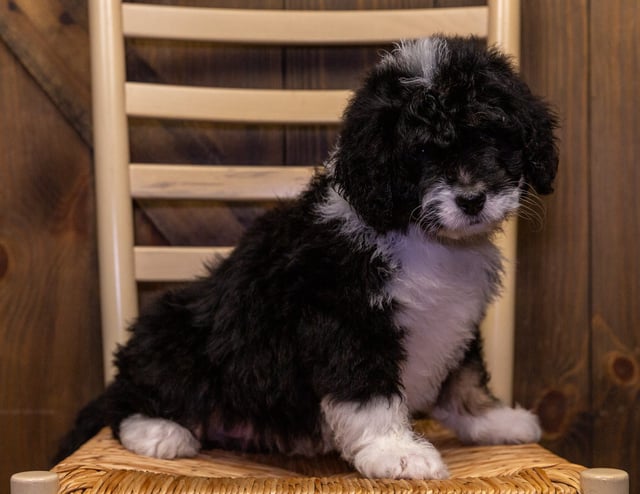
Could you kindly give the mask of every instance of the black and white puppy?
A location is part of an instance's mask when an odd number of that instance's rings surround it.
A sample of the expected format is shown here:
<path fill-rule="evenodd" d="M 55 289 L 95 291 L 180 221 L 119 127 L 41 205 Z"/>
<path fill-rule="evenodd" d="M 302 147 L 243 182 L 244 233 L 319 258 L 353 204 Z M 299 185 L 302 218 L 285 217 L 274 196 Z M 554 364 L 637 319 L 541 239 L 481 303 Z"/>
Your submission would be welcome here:
<path fill-rule="evenodd" d="M 491 240 L 505 218 L 516 213 L 524 194 L 550 192 L 558 163 L 553 131 L 557 121 L 546 104 L 530 93 L 505 56 L 470 39 L 435 37 L 399 45 L 373 69 L 347 108 L 338 143 L 323 168 L 297 200 L 280 205 L 256 221 L 230 256 L 204 278 L 164 294 L 132 324 L 130 341 L 116 352 L 117 377 L 102 396 L 82 411 L 61 456 L 107 423 L 126 448 L 143 455 L 165 458 L 190 456 L 209 446 L 312 455 L 336 449 L 365 476 L 397 478 L 446 478 L 448 472 L 436 448 L 410 430 L 410 416 L 427 411 L 467 441 L 482 443 L 519 443 L 539 440 L 540 430 L 536 417 L 527 410 L 505 406 L 490 393 L 478 329 L 487 306 L 500 290 L 502 258 Z"/>

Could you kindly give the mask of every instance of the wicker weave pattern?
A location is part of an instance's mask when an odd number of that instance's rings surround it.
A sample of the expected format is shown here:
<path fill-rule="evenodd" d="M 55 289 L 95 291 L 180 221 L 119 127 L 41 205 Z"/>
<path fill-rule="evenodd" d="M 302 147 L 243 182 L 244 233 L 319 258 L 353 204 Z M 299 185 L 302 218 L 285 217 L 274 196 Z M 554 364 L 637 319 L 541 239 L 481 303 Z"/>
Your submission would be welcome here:
<path fill-rule="evenodd" d="M 60 493 L 89 494 L 116 494 L 120 493 L 155 494 L 199 493 L 207 494 L 342 494 L 379 493 L 383 494 L 494 493 L 579 493 L 579 474 L 583 467 L 568 462 L 537 445 L 464 447 L 448 432 L 428 422 L 420 422 L 415 428 L 426 436 L 439 448 L 451 472 L 451 479 L 444 481 L 401 481 L 364 479 L 335 455 L 311 459 L 273 455 L 255 455 L 216 450 L 204 452 L 196 458 L 169 461 L 138 456 L 123 449 L 106 428 L 71 456 L 54 468 L 61 478 Z"/>

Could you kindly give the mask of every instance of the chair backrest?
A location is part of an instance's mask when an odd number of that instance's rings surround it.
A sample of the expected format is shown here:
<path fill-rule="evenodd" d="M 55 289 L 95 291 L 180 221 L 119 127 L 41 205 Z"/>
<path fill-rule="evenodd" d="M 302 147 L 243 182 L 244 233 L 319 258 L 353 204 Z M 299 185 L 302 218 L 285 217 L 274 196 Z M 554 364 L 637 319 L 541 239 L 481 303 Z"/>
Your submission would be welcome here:
<path fill-rule="evenodd" d="M 136 283 L 140 281 L 177 281 L 190 279 L 201 271 L 203 261 L 230 248 L 192 247 L 134 247 L 132 200 L 145 198 L 247 200 L 290 197 L 300 191 L 313 172 L 313 167 L 264 167 L 224 165 L 207 166 L 131 163 L 129 157 L 128 117 L 146 117 L 238 123 L 291 125 L 308 124 L 338 124 L 351 90 L 283 90 L 210 88 L 127 82 L 124 41 L 126 37 L 209 41 L 232 44 L 301 45 L 361 45 L 387 43 L 427 36 L 435 33 L 474 34 L 500 46 L 517 59 L 519 43 L 519 0 L 489 0 L 488 6 L 426 9 L 338 11 L 258 10 L 180 7 L 123 3 L 119 0 L 89 0 L 92 66 L 94 143 L 105 381 L 113 377 L 111 358 L 116 345 L 126 340 L 126 325 L 136 317 L 138 309 Z M 509 268 L 503 297 L 492 308 L 484 324 L 485 346 L 494 390 L 503 399 L 511 401 L 514 272 Z M 515 259 L 515 223 L 510 223 L 501 242 L 507 258 Z"/>

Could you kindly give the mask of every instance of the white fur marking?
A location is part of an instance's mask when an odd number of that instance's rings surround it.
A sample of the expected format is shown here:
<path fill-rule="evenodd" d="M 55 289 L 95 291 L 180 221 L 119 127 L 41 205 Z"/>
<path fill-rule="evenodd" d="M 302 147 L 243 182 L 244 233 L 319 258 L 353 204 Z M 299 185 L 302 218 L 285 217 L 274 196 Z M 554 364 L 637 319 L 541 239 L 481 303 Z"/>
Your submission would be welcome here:
<path fill-rule="evenodd" d="M 335 172 L 335 168 L 337 160 L 337 155 L 340 148 L 339 144 L 336 144 L 330 153 L 327 159 L 322 163 L 326 171 L 328 176 L 333 176 Z"/>
<path fill-rule="evenodd" d="M 321 221 L 326 222 L 337 220 L 341 221 L 340 229 L 341 233 L 348 237 L 356 244 L 356 248 L 375 245 L 376 232 L 372 228 L 365 224 L 358 214 L 344 197 L 343 197 L 334 188 L 330 187 L 326 198 L 318 207 L 316 211 Z"/>
<path fill-rule="evenodd" d="M 441 183 L 432 188 L 425 196 L 422 203 L 422 209 L 430 218 L 439 220 L 443 227 L 439 234 L 450 238 L 457 239 L 467 236 L 487 233 L 493 230 L 504 220 L 507 215 L 516 211 L 519 205 L 521 190 L 515 186 L 507 192 L 503 191 L 498 194 L 487 192 L 486 200 L 483 209 L 477 217 L 471 217 L 465 214 L 455 202 L 456 196 L 469 188 L 459 189 Z M 481 192 L 483 188 L 476 186 L 474 191 Z"/>
<path fill-rule="evenodd" d="M 200 448 L 200 443 L 188 429 L 170 420 L 159 418 L 152 418 L 139 414 L 130 416 L 121 422 L 119 433 L 121 442 L 125 448 L 135 453 L 146 456 L 165 459 L 171 459 L 179 457 L 191 457 L 196 456 Z"/>
<path fill-rule="evenodd" d="M 415 435 L 410 428 L 407 409 L 402 399 L 398 397 L 387 399 L 382 397 L 374 399 L 367 403 L 345 402 L 335 402 L 326 396 L 321 403 L 325 419 L 334 434 L 334 441 L 345 459 L 353 463 L 360 473 L 368 477 L 381 478 L 438 479 L 448 478 L 448 472 L 437 450 L 426 440 Z"/>
<path fill-rule="evenodd" d="M 427 410 L 435 401 L 442 383 L 451 369 L 460 361 L 473 335 L 474 327 L 480 320 L 487 305 L 496 294 L 498 287 L 496 281 L 502 265 L 502 259 L 498 249 L 488 240 L 480 240 L 468 245 L 447 245 L 427 237 L 418 225 L 411 225 L 406 233 L 394 232 L 381 236 L 364 223 L 346 200 L 331 188 L 327 198 L 317 210 L 322 221 L 341 220 L 341 231 L 359 246 L 375 249 L 375 255 L 385 256 L 395 273 L 382 294 L 370 294 L 371 307 L 380 307 L 392 300 L 399 304 L 395 314 L 395 323 L 407 331 L 405 346 L 407 357 L 402 376 L 408 406 L 411 412 Z"/>
<path fill-rule="evenodd" d="M 504 406 L 490 409 L 478 416 L 451 413 L 441 410 L 434 411 L 434 417 L 455 431 L 459 438 L 465 442 L 483 444 L 514 444 L 539 442 L 541 435 L 541 430 L 538 419 L 532 412 L 522 408 L 512 408 Z"/>
<path fill-rule="evenodd" d="M 489 240 L 480 241 L 470 245 L 446 245 L 428 238 L 417 226 L 411 226 L 406 235 L 387 235 L 382 243 L 392 259 L 396 260 L 400 267 L 386 288 L 386 294 L 399 306 L 394 314 L 395 323 L 406 330 L 405 345 L 407 356 L 402 373 L 402 382 L 405 389 L 407 404 L 411 412 L 426 411 L 436 400 L 442 383 L 452 368 L 458 364 L 474 334 L 475 325 L 480 321 L 487 303 L 494 297 L 496 291 L 495 276 L 501 265 L 500 253 Z"/>
<path fill-rule="evenodd" d="M 431 37 L 412 41 L 403 41 L 397 45 L 393 52 L 384 57 L 382 63 L 392 64 L 396 64 L 416 75 L 403 81 L 408 84 L 422 84 L 427 86 L 431 84 L 438 64 L 442 62 L 448 55 L 448 51 L 445 39 L 435 37 Z"/>

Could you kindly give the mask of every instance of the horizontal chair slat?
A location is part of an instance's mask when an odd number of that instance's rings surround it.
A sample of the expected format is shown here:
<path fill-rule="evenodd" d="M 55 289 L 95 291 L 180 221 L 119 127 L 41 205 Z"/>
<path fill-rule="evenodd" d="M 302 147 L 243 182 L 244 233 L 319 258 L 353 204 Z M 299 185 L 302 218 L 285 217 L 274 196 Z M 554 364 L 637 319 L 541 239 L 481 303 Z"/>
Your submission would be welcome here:
<path fill-rule="evenodd" d="M 313 175 L 315 168 L 302 166 L 269 166 L 209 165 L 205 166 L 133 163 L 129 166 L 131 193 L 132 197 L 139 199 L 159 198 L 172 199 L 214 199 L 230 201 L 246 200 L 251 201 L 270 200 L 276 198 L 286 199 L 294 196 L 301 192 Z"/>
<path fill-rule="evenodd" d="M 400 9 L 372 11 L 330 11 L 264 10 L 178 7 L 124 3 L 123 8 L 123 28 L 126 35 L 131 37 L 183 39 L 232 43 L 283 44 L 366 44 L 387 43 L 402 39 L 418 38 L 441 32 L 456 34 L 473 34 L 485 38 L 488 30 L 488 7 L 441 8 L 435 9 Z"/>
<path fill-rule="evenodd" d="M 212 88 L 129 82 L 126 85 L 126 111 L 129 116 L 195 120 L 207 120 L 224 123 L 285 124 L 338 124 L 341 120 L 342 113 L 353 92 L 346 90 L 296 90 Z"/>
<path fill-rule="evenodd" d="M 177 282 L 190 280 L 198 276 L 206 274 L 204 262 L 213 263 L 225 257 L 232 251 L 232 247 L 154 247 L 136 246 L 134 249 L 135 277 L 137 281 L 148 282 L 171 281 Z"/>

